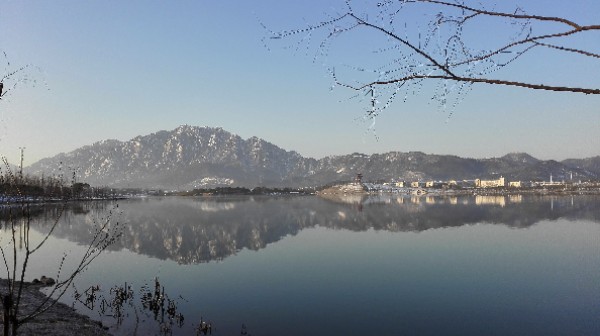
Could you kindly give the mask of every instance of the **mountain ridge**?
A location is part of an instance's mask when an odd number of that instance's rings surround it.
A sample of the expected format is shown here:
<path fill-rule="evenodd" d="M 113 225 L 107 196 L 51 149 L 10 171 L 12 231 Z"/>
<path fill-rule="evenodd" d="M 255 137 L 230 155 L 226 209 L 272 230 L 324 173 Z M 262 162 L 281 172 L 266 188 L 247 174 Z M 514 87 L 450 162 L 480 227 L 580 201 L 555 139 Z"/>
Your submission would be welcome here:
<path fill-rule="evenodd" d="M 244 139 L 219 127 L 182 125 L 170 131 L 162 130 L 146 135 L 139 135 L 127 141 L 113 140 L 102 140 L 56 156 L 40 160 L 27 167 L 27 174 L 54 176 L 75 174 L 76 179 L 96 186 L 151 188 L 182 190 L 222 186 L 271 186 L 319 186 L 333 182 L 350 180 L 359 172 L 369 181 L 412 180 L 435 180 L 491 178 L 503 175 L 509 179 L 522 180 L 548 180 L 551 174 L 556 180 L 570 178 L 586 180 L 600 178 L 600 156 L 586 159 L 571 159 L 560 162 L 552 160 L 539 160 L 526 153 L 509 153 L 501 157 L 485 159 L 463 158 L 453 155 L 426 154 L 418 151 L 404 152 L 395 151 L 369 155 L 358 153 L 330 156 L 319 159 L 304 157 L 295 151 L 288 151 L 255 136 Z"/>

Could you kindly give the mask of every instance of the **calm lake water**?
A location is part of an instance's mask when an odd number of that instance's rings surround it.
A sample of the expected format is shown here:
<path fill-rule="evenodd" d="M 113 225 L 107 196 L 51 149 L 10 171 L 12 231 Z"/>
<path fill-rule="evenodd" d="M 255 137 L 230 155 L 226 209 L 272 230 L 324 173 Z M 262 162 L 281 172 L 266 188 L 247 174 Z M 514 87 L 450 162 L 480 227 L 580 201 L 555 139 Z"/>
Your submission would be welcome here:
<path fill-rule="evenodd" d="M 314 196 L 280 197 L 156 198 L 118 201 L 118 220 L 124 227 L 123 239 L 94 262 L 76 283 L 80 291 L 99 283 L 105 294 L 113 285 L 132 284 L 137 297 L 143 284 L 153 287 L 156 276 L 185 317 L 184 325 L 173 329 L 174 335 L 194 335 L 201 317 L 213 325 L 212 335 L 240 335 L 243 323 L 250 335 L 600 335 L 600 196 L 427 197 L 413 198 L 394 195 L 376 197 L 325 199 Z M 81 253 L 81 245 L 89 241 L 94 220 L 106 216 L 110 203 L 70 205 L 41 255 L 36 256 L 28 274 L 31 279 L 42 274 L 53 275 L 63 253 L 68 252 L 68 263 Z M 124 324 L 110 330 L 128 336 L 135 331 L 136 310 L 138 334 L 160 334 L 154 318 L 138 304 Z M 45 232 L 54 213 L 37 208 L 34 226 L 38 232 Z M 114 321 L 80 305 L 79 309 L 108 324 Z M 73 302 L 72 296 L 63 301 Z"/>

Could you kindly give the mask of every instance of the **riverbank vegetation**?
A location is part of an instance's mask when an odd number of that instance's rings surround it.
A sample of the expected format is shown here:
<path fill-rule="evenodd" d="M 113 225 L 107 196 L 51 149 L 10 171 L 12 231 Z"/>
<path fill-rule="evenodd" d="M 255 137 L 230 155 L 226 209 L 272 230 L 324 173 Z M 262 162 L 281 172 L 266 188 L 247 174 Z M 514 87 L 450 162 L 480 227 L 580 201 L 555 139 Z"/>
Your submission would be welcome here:
<path fill-rule="evenodd" d="M 121 237 L 121 225 L 113 218 L 117 215 L 118 205 L 110 209 L 102 217 L 94 219 L 94 228 L 83 255 L 72 255 L 64 251 L 61 259 L 57 261 L 56 273 L 50 277 L 43 276 L 35 282 L 48 287 L 45 299 L 33 303 L 27 302 L 25 293 L 31 276 L 28 268 L 32 260 L 44 252 L 45 244 L 54 231 L 62 217 L 64 206 L 68 200 L 85 198 L 86 184 L 72 183 L 70 187 L 65 186 L 62 178 L 45 178 L 37 179 L 23 176 L 22 170 L 16 175 L 3 157 L 4 166 L 0 175 L 0 199 L 3 205 L 3 218 L 1 222 L 0 253 L 4 267 L 0 271 L 0 278 L 5 279 L 6 284 L 0 293 L 2 307 L 3 335 L 17 335 L 19 328 L 44 314 L 57 304 L 58 300 L 68 292 L 75 279 L 105 250 Z M 50 225 L 47 231 L 36 239 L 31 235 L 32 213 L 32 203 L 63 200 L 63 205 L 49 221 Z"/>

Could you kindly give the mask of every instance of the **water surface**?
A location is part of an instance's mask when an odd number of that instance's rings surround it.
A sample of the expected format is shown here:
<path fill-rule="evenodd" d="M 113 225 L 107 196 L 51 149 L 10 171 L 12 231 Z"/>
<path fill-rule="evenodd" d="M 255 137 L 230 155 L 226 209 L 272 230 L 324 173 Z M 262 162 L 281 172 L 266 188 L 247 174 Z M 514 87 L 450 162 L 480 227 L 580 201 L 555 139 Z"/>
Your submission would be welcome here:
<path fill-rule="evenodd" d="M 384 194 L 377 197 L 324 199 L 311 196 L 285 197 L 155 198 L 119 202 L 119 222 L 124 225 L 123 239 L 95 262 L 76 284 L 80 288 L 99 283 L 104 289 L 127 282 L 138 288 L 158 277 L 185 317 L 184 327 L 173 329 L 174 334 L 190 335 L 201 317 L 214 323 L 213 335 L 239 335 L 242 323 L 255 335 L 600 335 L 600 196 L 551 197 L 547 196 L 413 198 Z M 109 203 L 74 204 L 65 212 L 44 253 L 31 266 L 33 277 L 42 272 L 52 274 L 64 250 L 75 256 L 89 239 L 93 221 L 106 215 Z M 139 311 L 138 334 L 158 333 L 151 317 Z M 35 225 L 41 233 L 49 227 L 43 222 L 53 217 L 45 210 L 39 210 Z M 112 330 L 122 334 L 131 334 L 135 328 L 131 323 Z"/>

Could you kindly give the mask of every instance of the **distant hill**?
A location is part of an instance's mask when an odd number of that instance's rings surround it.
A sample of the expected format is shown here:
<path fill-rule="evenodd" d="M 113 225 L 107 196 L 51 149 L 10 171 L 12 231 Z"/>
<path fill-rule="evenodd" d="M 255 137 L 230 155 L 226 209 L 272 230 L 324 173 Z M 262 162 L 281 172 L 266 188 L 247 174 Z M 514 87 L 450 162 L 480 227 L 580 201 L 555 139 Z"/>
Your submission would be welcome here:
<path fill-rule="evenodd" d="M 357 153 L 346 155 L 326 157 L 322 159 L 306 158 L 293 151 L 287 151 L 257 137 L 245 139 L 219 128 L 187 126 L 183 125 L 171 131 L 161 131 L 143 136 L 138 136 L 128 141 L 106 140 L 49 158 L 43 159 L 27 167 L 27 174 L 71 176 L 74 170 L 77 180 L 98 186 L 156 188 L 171 190 L 184 190 L 222 186 L 270 187 L 287 186 L 319 186 L 338 181 L 349 181 L 358 173 L 362 173 L 366 181 L 413 180 L 458 180 L 504 176 L 509 180 L 548 180 L 551 174 L 555 180 L 575 178 L 584 180 L 599 179 L 598 158 L 560 162 L 539 160 L 524 153 L 512 153 L 499 158 L 483 159 L 462 158 L 450 155 L 436 155 L 419 152 L 393 152 L 369 155 Z"/>
<path fill-rule="evenodd" d="M 589 173 L 592 175 L 600 176 L 600 156 L 593 157 L 584 159 L 568 159 L 561 162 L 568 167 L 573 168 L 580 169 Z"/>

